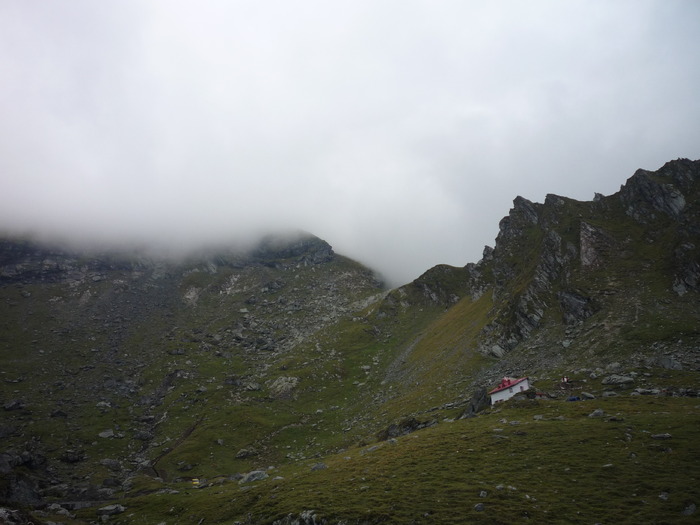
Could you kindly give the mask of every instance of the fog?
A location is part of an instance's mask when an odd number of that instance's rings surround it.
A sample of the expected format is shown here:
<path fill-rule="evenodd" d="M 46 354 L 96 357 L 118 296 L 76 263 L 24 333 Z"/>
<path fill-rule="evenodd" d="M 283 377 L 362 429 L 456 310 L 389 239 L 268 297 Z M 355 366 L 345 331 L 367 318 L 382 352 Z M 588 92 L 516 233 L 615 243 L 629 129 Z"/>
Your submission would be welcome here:
<path fill-rule="evenodd" d="M 499 1 L 220 1 L 188 2 L 171 0 L 39 2 L 4 0 L 0 6 L 0 177 L 0 230 L 91 241 L 189 246 L 240 239 L 275 229 L 304 229 L 328 241 L 336 251 L 370 265 L 394 284 L 410 281 L 437 263 L 460 265 L 479 260 L 484 244 L 493 245 L 499 223 L 518 194 L 541 203 L 548 192 L 589 201 L 595 192 L 612 195 L 637 168 L 655 169 L 677 157 L 700 158 L 700 31 L 700 2 L 675 0 Z"/>

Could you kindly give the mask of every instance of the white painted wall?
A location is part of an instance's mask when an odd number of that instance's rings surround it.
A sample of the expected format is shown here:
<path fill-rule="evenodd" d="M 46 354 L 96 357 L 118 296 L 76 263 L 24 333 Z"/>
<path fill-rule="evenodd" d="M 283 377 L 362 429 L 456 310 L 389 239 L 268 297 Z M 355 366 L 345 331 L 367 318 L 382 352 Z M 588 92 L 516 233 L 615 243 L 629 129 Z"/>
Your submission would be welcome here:
<path fill-rule="evenodd" d="M 529 378 L 526 378 L 525 380 L 513 386 L 504 389 L 491 395 L 491 403 L 492 405 L 500 401 L 504 401 L 517 394 L 530 388 Z"/>

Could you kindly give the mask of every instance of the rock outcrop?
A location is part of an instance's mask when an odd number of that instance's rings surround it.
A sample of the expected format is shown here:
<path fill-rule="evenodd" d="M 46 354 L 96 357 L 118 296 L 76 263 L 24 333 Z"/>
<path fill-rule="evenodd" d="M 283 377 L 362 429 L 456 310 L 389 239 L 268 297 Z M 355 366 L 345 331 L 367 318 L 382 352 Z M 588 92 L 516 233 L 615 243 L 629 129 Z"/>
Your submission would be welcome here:
<path fill-rule="evenodd" d="M 517 196 L 509 214 L 500 221 L 495 247 L 486 247 L 481 261 L 459 269 L 443 266 L 434 267 L 410 285 L 433 303 L 452 305 L 464 296 L 478 301 L 486 292 L 491 294 L 493 305 L 489 322 L 482 328 L 478 347 L 482 353 L 501 358 L 532 337 L 547 318 L 557 313 L 558 321 L 571 328 L 581 325 L 610 303 L 617 289 L 632 279 L 654 281 L 664 278 L 663 289 L 677 296 L 698 292 L 700 280 L 700 175 L 700 161 L 681 159 L 668 163 L 655 172 L 638 170 L 616 194 L 609 196 L 596 195 L 593 201 L 583 202 L 548 194 L 543 205 Z M 665 271 L 668 267 L 673 268 L 672 280 Z M 634 268 L 636 273 L 630 274 L 625 268 Z M 407 287 L 404 296 L 411 297 Z"/>

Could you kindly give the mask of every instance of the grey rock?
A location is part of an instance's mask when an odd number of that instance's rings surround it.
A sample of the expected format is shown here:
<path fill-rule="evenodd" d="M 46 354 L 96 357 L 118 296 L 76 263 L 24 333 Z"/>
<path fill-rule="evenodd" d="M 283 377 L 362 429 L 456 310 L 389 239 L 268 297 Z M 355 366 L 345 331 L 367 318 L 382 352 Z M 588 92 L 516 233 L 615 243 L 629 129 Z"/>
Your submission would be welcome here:
<path fill-rule="evenodd" d="M 269 388 L 271 396 L 276 398 L 285 399 L 292 397 L 292 393 L 299 383 L 299 377 L 283 377 L 279 377 L 269 384 Z"/>
<path fill-rule="evenodd" d="M 256 456 L 259 453 L 252 447 L 247 447 L 249 448 L 244 448 L 238 451 L 235 457 L 238 459 L 243 459 Z"/>
<path fill-rule="evenodd" d="M 108 505 L 104 507 L 97 509 L 97 514 L 101 516 L 110 516 L 120 514 L 126 511 L 128 509 L 122 505 L 118 504 L 111 504 L 113 505 Z"/>
<path fill-rule="evenodd" d="M 479 503 L 474 506 L 474 510 L 478 512 L 481 512 L 485 510 L 485 506 L 483 503 Z"/>
<path fill-rule="evenodd" d="M 24 403 L 19 399 L 12 399 L 3 405 L 4 410 L 9 411 L 19 410 L 24 408 Z"/>
<path fill-rule="evenodd" d="M 598 408 L 588 415 L 588 417 L 593 418 L 603 417 L 605 414 L 605 413 L 602 409 Z"/>
<path fill-rule="evenodd" d="M 0 522 L 9 525 L 19 525 L 25 523 L 25 520 L 20 516 L 19 511 L 3 507 L 0 507 Z"/>
<path fill-rule="evenodd" d="M 591 400 L 596 398 L 595 395 L 594 395 L 590 393 L 581 391 L 581 397 L 586 399 Z"/>
<path fill-rule="evenodd" d="M 378 440 L 383 441 L 393 437 L 398 437 L 409 434 L 415 431 L 432 426 L 436 424 L 436 420 L 426 421 L 420 421 L 412 417 L 410 417 L 403 420 L 399 423 L 392 424 L 384 430 L 379 432 L 377 435 Z"/>
<path fill-rule="evenodd" d="M 47 507 L 47 511 L 52 512 L 50 513 L 62 515 L 68 517 L 72 517 L 70 512 L 59 504 L 57 503 L 52 503 Z"/>
<path fill-rule="evenodd" d="M 626 376 L 614 374 L 603 379 L 602 384 L 605 385 L 619 385 L 628 384 L 634 382 L 634 378 L 630 376 Z"/>
<path fill-rule="evenodd" d="M 682 364 L 674 358 L 665 356 L 659 358 L 657 362 L 658 366 L 666 369 L 675 370 L 682 370 L 683 368 Z"/>
<path fill-rule="evenodd" d="M 243 475 L 243 477 L 239 480 L 239 484 L 241 484 L 253 482 L 263 480 L 269 477 L 266 471 L 256 470 Z"/>
<path fill-rule="evenodd" d="M 610 373 L 617 373 L 621 371 L 622 369 L 622 365 L 618 362 L 612 362 L 605 367 L 605 370 Z"/>
<path fill-rule="evenodd" d="M 620 189 L 620 198 L 627 209 L 627 214 L 643 224 L 655 217 L 655 211 L 664 213 L 675 219 L 679 218 L 686 205 L 685 197 L 681 192 L 672 182 L 678 182 L 672 178 L 668 177 L 668 182 L 664 182 L 657 174 L 639 168 L 635 173 L 633 177 L 629 179 L 627 184 Z M 659 172 L 663 171 L 665 165 Z"/>
<path fill-rule="evenodd" d="M 319 517 L 314 510 L 304 510 L 297 516 L 290 514 L 279 520 L 272 522 L 272 525 L 325 525 L 328 523 L 326 519 Z M 338 522 L 342 524 L 346 522 Z"/>
<path fill-rule="evenodd" d="M 15 434 L 18 430 L 18 428 L 12 425 L 0 424 L 0 439 L 3 439 L 11 436 Z"/>
<path fill-rule="evenodd" d="M 314 464 L 311 468 L 312 471 L 323 470 L 324 470 L 328 468 L 326 464 L 324 463 L 316 463 L 318 464 Z"/>
<path fill-rule="evenodd" d="M 567 325 L 573 325 L 578 324 L 594 314 L 596 309 L 590 298 L 581 295 L 574 292 L 559 292 L 558 297 L 564 320 Z M 567 349 L 571 345 L 571 340 L 564 340 L 561 345 Z"/>
<path fill-rule="evenodd" d="M 142 430 L 141 430 L 134 432 L 134 439 L 142 441 L 149 441 L 153 439 L 154 435 L 150 432 Z"/>
<path fill-rule="evenodd" d="M 661 393 L 660 389 L 656 388 L 649 389 L 641 388 L 637 388 L 636 387 L 635 392 L 641 395 L 657 395 Z"/>
<path fill-rule="evenodd" d="M 87 456 L 86 456 L 84 452 L 79 450 L 78 451 L 74 450 L 65 450 L 59 459 L 63 462 L 71 464 L 77 463 L 85 460 Z"/>
<path fill-rule="evenodd" d="M 664 440 L 673 438 L 671 437 L 673 436 L 669 433 L 662 433 L 660 434 L 652 434 L 651 437 L 653 439 Z"/>
<path fill-rule="evenodd" d="M 489 407 L 490 403 L 486 388 L 483 387 L 476 390 L 470 399 L 468 407 L 460 417 L 461 418 L 468 418 L 475 417 L 477 413 Z"/>
<path fill-rule="evenodd" d="M 682 513 L 683 515 L 688 516 L 692 515 L 696 512 L 697 508 L 696 504 L 694 503 L 690 503 L 690 504 L 686 506 Z"/>
<path fill-rule="evenodd" d="M 121 470 L 121 465 L 119 461 L 115 459 L 105 458 L 100 460 L 101 465 L 106 467 L 110 470 L 115 471 Z"/>

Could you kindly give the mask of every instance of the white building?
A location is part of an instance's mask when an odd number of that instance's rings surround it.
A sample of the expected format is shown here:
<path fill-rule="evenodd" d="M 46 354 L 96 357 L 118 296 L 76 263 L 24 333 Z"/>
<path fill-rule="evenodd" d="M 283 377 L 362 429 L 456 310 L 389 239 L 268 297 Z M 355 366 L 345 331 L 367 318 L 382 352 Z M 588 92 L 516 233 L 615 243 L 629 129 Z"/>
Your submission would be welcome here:
<path fill-rule="evenodd" d="M 504 377 L 496 388 L 489 392 L 491 399 L 491 403 L 492 405 L 498 402 L 507 400 L 518 393 L 527 390 L 531 387 L 528 376 L 518 379 Z"/>

